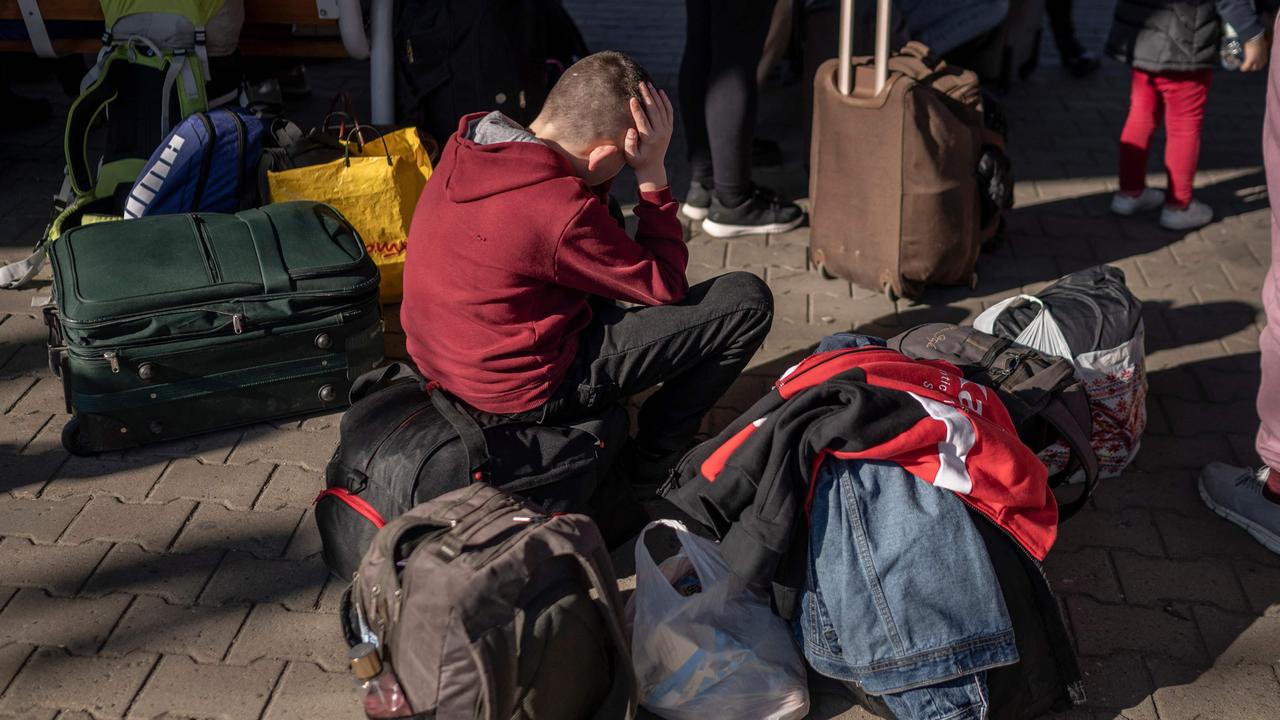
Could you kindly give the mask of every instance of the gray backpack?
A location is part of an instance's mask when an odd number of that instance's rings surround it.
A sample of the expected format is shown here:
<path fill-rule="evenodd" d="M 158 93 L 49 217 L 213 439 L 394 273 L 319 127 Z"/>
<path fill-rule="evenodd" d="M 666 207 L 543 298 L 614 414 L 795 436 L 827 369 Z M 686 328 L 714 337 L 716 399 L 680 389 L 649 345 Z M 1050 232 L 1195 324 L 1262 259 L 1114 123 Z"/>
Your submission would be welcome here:
<path fill-rule="evenodd" d="M 416 717 L 538 720 L 631 719 L 636 711 L 636 690 L 629 648 L 621 626 L 621 605 L 611 561 L 596 527 L 588 517 L 572 514 L 549 516 L 533 505 L 479 482 L 423 503 L 383 526 L 366 553 L 353 584 L 345 613 L 348 641 L 376 641 L 384 665 L 393 669 Z"/>

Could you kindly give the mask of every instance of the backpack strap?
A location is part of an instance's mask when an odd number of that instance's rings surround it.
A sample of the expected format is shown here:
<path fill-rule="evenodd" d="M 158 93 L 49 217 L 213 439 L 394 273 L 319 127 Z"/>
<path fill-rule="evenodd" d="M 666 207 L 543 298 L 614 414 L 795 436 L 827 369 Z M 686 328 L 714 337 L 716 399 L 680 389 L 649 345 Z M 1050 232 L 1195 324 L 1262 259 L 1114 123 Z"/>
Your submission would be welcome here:
<path fill-rule="evenodd" d="M 1046 405 L 1041 411 L 1040 415 L 1054 427 L 1070 450 L 1070 458 L 1067 468 L 1058 476 L 1064 480 L 1074 474 L 1077 468 L 1083 471 L 1085 478 L 1085 487 L 1080 496 L 1070 501 L 1059 505 L 1059 523 L 1073 516 L 1083 509 L 1088 500 L 1093 494 L 1099 483 L 1099 462 L 1088 434 L 1081 426 L 1075 416 L 1061 400 L 1055 399 Z"/>
<path fill-rule="evenodd" d="M 39 7 L 38 0 L 17 0 L 17 4 L 21 12 L 28 38 L 37 56 L 43 58 L 57 58 L 57 53 L 53 47 Z"/>
<path fill-rule="evenodd" d="M 593 720 L 631 720 L 637 712 L 637 689 L 635 675 L 631 660 L 630 643 L 621 623 L 623 605 L 616 580 L 611 571 L 613 566 L 598 527 L 585 516 L 572 516 L 563 520 L 571 520 L 577 536 L 576 542 L 572 532 L 560 532 L 548 544 L 556 557 L 570 556 L 576 560 L 583 572 L 598 608 L 603 617 L 609 637 L 615 649 L 616 665 L 613 669 L 613 682 L 607 695 L 593 716 Z"/>
<path fill-rule="evenodd" d="M 615 654 L 617 665 L 614 669 L 612 686 L 594 716 L 594 720 L 631 720 L 637 712 L 637 689 L 635 675 L 631 660 L 630 644 L 621 626 L 622 604 L 615 579 L 605 579 L 601 567 L 611 567 L 611 561 L 604 549 L 604 545 L 596 530 L 595 548 L 590 558 L 578 553 L 573 555 L 578 561 L 595 593 L 595 599 L 604 618 L 607 629 L 616 650 Z"/>
<path fill-rule="evenodd" d="M 208 110 L 208 104 L 205 85 L 206 74 L 197 64 L 193 63 L 185 51 L 174 52 L 167 60 L 167 66 L 161 94 L 161 132 L 167 134 L 177 122 L 169 116 L 172 93 L 176 89 L 178 94 L 180 117 L 186 117 L 194 113 Z"/>
<path fill-rule="evenodd" d="M 202 123 L 206 131 L 207 136 L 203 150 L 200 170 L 191 205 L 192 211 L 199 211 L 207 184 L 218 140 L 215 122 L 210 113 L 198 112 L 193 115 Z"/>
<path fill-rule="evenodd" d="M 108 51 L 104 50 L 95 69 L 96 75 L 72 104 L 68 112 L 64 135 L 64 153 L 67 171 L 72 188 L 77 195 L 87 195 L 93 192 L 95 183 L 93 170 L 88 158 L 87 144 L 90 129 L 99 114 L 118 94 L 113 77 L 112 70 L 116 62 L 124 57 L 125 49 L 118 47 Z"/>

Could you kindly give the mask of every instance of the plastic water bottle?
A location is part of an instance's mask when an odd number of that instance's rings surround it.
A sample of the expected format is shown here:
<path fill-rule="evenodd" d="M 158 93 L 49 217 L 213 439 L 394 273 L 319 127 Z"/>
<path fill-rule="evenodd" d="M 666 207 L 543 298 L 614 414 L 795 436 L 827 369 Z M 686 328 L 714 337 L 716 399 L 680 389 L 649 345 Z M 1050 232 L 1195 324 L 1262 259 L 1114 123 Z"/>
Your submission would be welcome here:
<path fill-rule="evenodd" d="M 389 669 L 384 669 L 376 646 L 370 643 L 361 643 L 351 648 L 349 655 L 352 669 L 361 683 L 361 687 L 365 694 L 363 704 L 366 716 L 373 719 L 409 717 L 413 714 L 406 697 L 395 676 Z"/>
<path fill-rule="evenodd" d="M 1237 31 L 1228 23 L 1224 21 L 1220 51 L 1221 63 L 1224 69 L 1231 71 L 1237 71 L 1243 63 L 1244 57 L 1244 48 Z"/>

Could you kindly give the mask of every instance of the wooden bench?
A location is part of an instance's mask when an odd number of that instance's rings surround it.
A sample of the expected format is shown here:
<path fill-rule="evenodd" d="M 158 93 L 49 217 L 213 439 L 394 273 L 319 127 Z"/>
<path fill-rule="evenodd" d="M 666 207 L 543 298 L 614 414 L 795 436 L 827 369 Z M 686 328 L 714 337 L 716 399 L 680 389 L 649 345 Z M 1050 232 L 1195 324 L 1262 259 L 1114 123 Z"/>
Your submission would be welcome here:
<path fill-rule="evenodd" d="M 245 0 L 245 20 L 239 43 L 240 51 L 247 56 L 370 59 L 371 122 L 391 125 L 394 121 L 394 94 L 391 43 L 392 0 L 372 0 L 370 10 L 370 28 L 367 36 L 359 0 Z M 0 0 L 0 21 L 23 21 L 28 31 L 28 40 L 0 40 L 0 52 L 33 52 L 43 57 L 80 53 L 95 54 L 103 45 L 99 36 L 49 39 L 44 23 L 54 21 L 104 22 L 99 0 Z"/>

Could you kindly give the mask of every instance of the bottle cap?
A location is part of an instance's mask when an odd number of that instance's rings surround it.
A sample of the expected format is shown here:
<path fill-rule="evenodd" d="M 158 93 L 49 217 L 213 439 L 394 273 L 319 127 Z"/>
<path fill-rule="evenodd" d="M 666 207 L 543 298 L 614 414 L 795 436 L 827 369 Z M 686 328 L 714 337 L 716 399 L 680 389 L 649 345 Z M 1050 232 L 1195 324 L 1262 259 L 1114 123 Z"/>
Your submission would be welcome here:
<path fill-rule="evenodd" d="M 371 643 L 361 643 L 349 649 L 349 657 L 352 671 L 361 680 L 369 680 L 379 675 L 382 669 L 377 647 Z"/>

